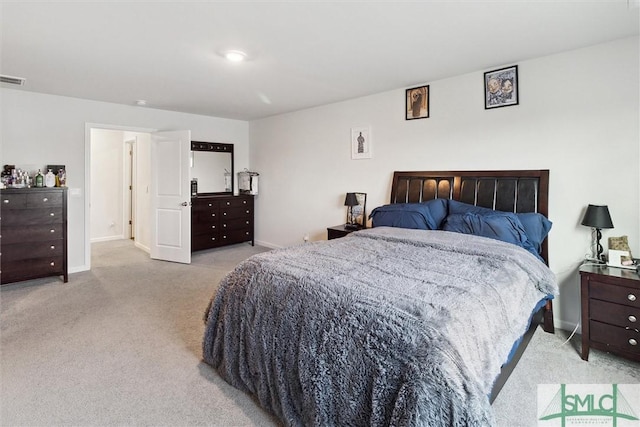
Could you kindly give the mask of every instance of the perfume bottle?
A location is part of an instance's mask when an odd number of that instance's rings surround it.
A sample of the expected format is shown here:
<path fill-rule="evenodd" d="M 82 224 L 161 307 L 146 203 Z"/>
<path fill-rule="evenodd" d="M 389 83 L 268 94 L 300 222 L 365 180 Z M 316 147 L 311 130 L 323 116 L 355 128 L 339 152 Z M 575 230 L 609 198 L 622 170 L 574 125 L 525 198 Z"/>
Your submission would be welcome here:
<path fill-rule="evenodd" d="M 45 186 L 48 187 L 55 187 L 56 183 L 55 175 L 52 173 L 51 169 L 49 169 L 45 177 Z"/>
<path fill-rule="evenodd" d="M 34 179 L 35 183 L 35 187 L 43 187 L 44 185 L 44 177 L 42 174 L 40 169 L 38 169 L 38 171 Z"/>

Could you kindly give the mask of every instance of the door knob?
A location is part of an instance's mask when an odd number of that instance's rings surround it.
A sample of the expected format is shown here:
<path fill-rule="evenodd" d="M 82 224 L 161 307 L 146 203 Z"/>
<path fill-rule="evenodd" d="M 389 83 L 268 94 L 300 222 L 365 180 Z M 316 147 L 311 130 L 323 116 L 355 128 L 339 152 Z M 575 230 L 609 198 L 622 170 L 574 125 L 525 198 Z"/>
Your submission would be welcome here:
<path fill-rule="evenodd" d="M 184 201 L 186 202 L 181 203 L 181 206 L 188 206 L 188 202 Z"/>

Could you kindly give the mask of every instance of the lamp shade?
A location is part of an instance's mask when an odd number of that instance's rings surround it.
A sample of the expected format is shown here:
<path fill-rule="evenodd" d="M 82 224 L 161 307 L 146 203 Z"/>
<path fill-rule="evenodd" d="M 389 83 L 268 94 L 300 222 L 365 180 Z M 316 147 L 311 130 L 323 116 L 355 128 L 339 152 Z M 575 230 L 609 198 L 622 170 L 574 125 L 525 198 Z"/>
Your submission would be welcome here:
<path fill-rule="evenodd" d="M 356 196 L 355 193 L 346 193 L 346 196 L 344 205 L 347 206 L 356 206 L 359 204 Z"/>
<path fill-rule="evenodd" d="M 581 224 L 587 226 L 598 229 L 605 229 L 614 228 L 610 214 L 607 205 L 589 205 L 588 206 Z"/>

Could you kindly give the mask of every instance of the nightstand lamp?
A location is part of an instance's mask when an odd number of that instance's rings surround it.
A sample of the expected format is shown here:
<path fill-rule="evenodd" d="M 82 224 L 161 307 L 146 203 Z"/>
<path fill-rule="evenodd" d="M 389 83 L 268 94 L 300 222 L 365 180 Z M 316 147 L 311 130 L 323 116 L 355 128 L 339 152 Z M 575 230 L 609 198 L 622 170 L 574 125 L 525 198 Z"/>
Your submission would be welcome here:
<path fill-rule="evenodd" d="M 601 229 L 607 229 L 614 228 L 608 208 L 606 205 L 593 205 L 589 204 L 588 206 L 581 224 L 596 229 L 596 241 L 597 253 L 596 255 L 598 262 L 603 262 L 602 258 L 603 248 L 600 242 L 602 236 Z"/>
<path fill-rule="evenodd" d="M 345 226 L 346 229 L 355 229 L 359 228 L 358 224 L 354 221 L 353 211 L 353 207 L 359 205 L 358 200 L 355 193 L 346 193 L 346 197 L 345 200 L 344 205 L 348 207 L 347 212 L 347 220 Z"/>

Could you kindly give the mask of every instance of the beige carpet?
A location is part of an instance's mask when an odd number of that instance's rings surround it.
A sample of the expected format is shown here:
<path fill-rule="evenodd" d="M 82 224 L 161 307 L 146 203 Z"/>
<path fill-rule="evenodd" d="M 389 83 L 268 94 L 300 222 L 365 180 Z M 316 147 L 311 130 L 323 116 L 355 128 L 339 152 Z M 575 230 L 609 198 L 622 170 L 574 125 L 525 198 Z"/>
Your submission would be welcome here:
<path fill-rule="evenodd" d="M 72 274 L 67 285 L 54 278 L 3 286 L 0 290 L 1 354 L 0 425 L 5 426 L 85 425 L 167 425 L 268 426 L 278 423 L 258 407 L 250 397 L 228 385 L 201 359 L 202 315 L 222 276 L 243 259 L 267 249 L 244 244 L 196 253 L 191 266 L 150 260 L 147 254 L 136 249 L 129 240 L 93 244 L 92 271 Z M 552 335 L 539 331 L 494 405 L 499 426 L 536 426 L 536 388 L 538 383 L 640 383 L 640 365 L 594 351 L 588 363 L 581 360 L 573 344 L 561 345 L 567 335 L 562 332 Z"/>

